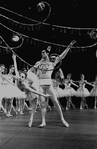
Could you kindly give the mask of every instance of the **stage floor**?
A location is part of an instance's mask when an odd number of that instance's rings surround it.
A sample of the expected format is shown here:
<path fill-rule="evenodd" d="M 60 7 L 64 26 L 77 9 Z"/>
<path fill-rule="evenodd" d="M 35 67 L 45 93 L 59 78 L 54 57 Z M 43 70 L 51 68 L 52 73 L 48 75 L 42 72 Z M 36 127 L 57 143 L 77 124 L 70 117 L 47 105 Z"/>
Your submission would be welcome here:
<path fill-rule="evenodd" d="M 44 128 L 39 128 L 38 126 L 40 125 L 41 121 L 41 114 L 39 110 L 38 113 L 35 113 L 33 127 L 29 128 L 28 125 L 30 114 L 26 110 L 24 115 L 13 116 L 13 117 L 8 118 L 2 113 L 0 113 L 1 118 L 0 121 L 0 149 L 97 149 L 97 110 L 91 109 L 86 109 L 82 110 L 76 109 L 75 110 L 63 111 L 66 121 L 70 124 L 70 128 L 63 127 L 63 125 L 60 120 L 60 118 L 56 110 L 55 109 L 51 111 L 47 111 L 47 117 L 46 115 L 47 122 L 47 126 Z"/>

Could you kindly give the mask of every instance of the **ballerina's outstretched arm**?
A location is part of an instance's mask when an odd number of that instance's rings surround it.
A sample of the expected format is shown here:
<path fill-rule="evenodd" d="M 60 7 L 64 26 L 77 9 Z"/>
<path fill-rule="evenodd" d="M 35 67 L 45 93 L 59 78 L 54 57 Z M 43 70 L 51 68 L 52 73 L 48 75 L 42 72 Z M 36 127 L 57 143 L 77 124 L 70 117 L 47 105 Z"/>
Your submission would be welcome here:
<path fill-rule="evenodd" d="M 74 83 L 73 82 L 72 80 L 71 83 L 71 84 L 77 87 L 80 87 Z"/>
<path fill-rule="evenodd" d="M 74 39 L 67 47 L 56 59 L 54 63 L 54 66 L 58 65 L 56 64 L 59 63 L 60 60 L 64 59 L 67 54 L 70 50 L 74 43 L 75 45 L 76 41 Z"/>
<path fill-rule="evenodd" d="M 84 82 L 89 85 L 94 87 L 95 86 L 91 83 L 86 81 Z"/>

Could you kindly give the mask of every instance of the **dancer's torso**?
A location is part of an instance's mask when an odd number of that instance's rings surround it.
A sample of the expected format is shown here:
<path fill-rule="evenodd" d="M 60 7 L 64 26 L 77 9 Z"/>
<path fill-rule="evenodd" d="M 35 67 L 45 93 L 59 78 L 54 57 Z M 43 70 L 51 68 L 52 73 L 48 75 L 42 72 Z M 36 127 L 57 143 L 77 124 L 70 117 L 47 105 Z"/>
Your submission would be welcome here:
<path fill-rule="evenodd" d="M 42 85 L 51 85 L 52 83 L 51 76 L 54 68 L 54 64 L 52 62 L 48 61 L 40 61 L 36 63 L 36 67 L 38 68 L 37 71 L 37 75 L 39 80 L 39 84 Z"/>

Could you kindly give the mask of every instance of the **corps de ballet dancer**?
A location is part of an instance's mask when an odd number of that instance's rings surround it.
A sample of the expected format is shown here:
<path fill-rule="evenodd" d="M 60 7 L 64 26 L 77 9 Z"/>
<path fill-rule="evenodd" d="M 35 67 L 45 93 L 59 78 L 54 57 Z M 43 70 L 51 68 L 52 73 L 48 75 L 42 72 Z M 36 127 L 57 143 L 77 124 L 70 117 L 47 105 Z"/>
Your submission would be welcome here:
<path fill-rule="evenodd" d="M 67 92 L 66 99 L 67 100 L 66 103 L 66 110 L 70 109 L 71 105 L 75 110 L 75 105 L 73 104 L 72 99 L 71 97 L 76 96 L 76 92 L 74 88 L 71 87 L 71 85 L 73 85 L 77 87 L 79 86 L 75 84 L 71 78 L 71 74 L 68 74 L 66 80 L 65 78 L 63 82 L 65 87 L 64 90 L 64 92 Z"/>
<path fill-rule="evenodd" d="M 12 107 L 15 113 L 16 111 L 13 105 L 13 98 L 24 98 L 27 96 L 22 92 L 21 92 L 15 84 L 14 82 L 13 84 L 13 77 L 9 74 L 5 75 L 3 77 L 4 82 L 3 80 L 3 85 L 1 90 L 3 91 L 2 95 L 5 100 L 6 117 L 7 116 L 8 117 L 12 116 L 11 113 Z M 12 71 L 11 69 L 10 71 Z"/>
<path fill-rule="evenodd" d="M 57 96 L 54 88 L 52 84 L 52 81 L 51 76 L 55 66 L 56 66 L 58 62 L 59 64 L 60 59 L 63 59 L 69 51 L 73 43 L 71 43 L 63 52 L 63 53 L 56 57 L 56 58 L 55 62 L 51 62 L 47 52 L 45 51 L 47 50 L 43 50 L 41 53 L 42 59 L 40 61 L 36 62 L 36 64 L 34 66 L 35 69 L 37 69 L 37 76 L 39 80 L 40 90 L 43 93 L 48 93 L 50 96 L 50 98 L 54 104 L 61 118 L 61 120 L 65 127 L 69 127 L 69 125 L 65 120 L 63 116 L 63 114 L 61 108 L 57 99 Z M 41 110 L 42 118 L 42 122 L 39 126 L 40 128 L 41 126 L 41 128 L 46 126 L 46 118 L 45 120 L 46 112 L 46 104 L 47 106 L 46 99 L 42 96 L 40 96 L 40 102 Z M 31 120 L 30 126 L 31 128 L 33 121 L 33 116 Z"/>
<path fill-rule="evenodd" d="M 62 84 L 64 79 L 64 75 L 62 70 L 60 67 L 59 69 L 55 74 L 53 81 L 53 86 L 56 92 L 57 98 L 62 108 L 63 109 L 64 109 L 63 105 L 60 103 L 64 101 L 59 99 L 63 97 L 64 97 L 68 94 L 65 94 L 64 89 L 61 87 L 60 86 L 64 85 Z"/>
<path fill-rule="evenodd" d="M 3 79 L 5 69 L 5 65 L 1 64 L 0 67 L 0 110 L 3 110 L 4 113 L 6 113 L 6 109 L 4 107 L 3 99 L 4 99 L 3 95 L 4 89 L 4 77 Z"/>
<path fill-rule="evenodd" d="M 95 80 L 92 84 L 93 84 L 93 88 L 90 92 L 90 96 L 95 97 L 94 105 L 94 109 L 96 109 L 97 107 L 97 77 L 96 75 Z"/>
<path fill-rule="evenodd" d="M 8 97 L 5 98 L 5 109 L 6 109 L 6 116 L 9 117 L 13 115 L 11 113 L 12 108 L 16 114 L 16 111 L 13 105 L 13 99 L 14 99 L 14 97 L 8 99 Z M 4 76 L 7 79 L 4 81 L 6 85 L 10 85 L 10 83 L 12 83 L 13 84 L 14 83 L 14 75 L 13 74 L 14 73 L 14 68 L 12 64 L 9 69 L 9 73 Z M 8 81 L 10 81 L 8 82 Z M 9 83 L 9 82 L 11 82 Z"/>
<path fill-rule="evenodd" d="M 61 87 L 60 89 L 60 85 L 59 87 L 60 83 L 58 79 L 57 81 L 55 77 L 52 81 L 53 85 L 54 88 L 56 93 L 57 99 L 62 109 L 64 109 L 64 108 L 59 99 L 65 96 L 64 93 L 64 91 Z M 55 108 L 55 106 L 52 107 Z"/>
<path fill-rule="evenodd" d="M 92 86 L 93 85 L 85 80 L 85 77 L 84 74 L 81 74 L 81 80 L 80 81 L 78 81 L 79 82 L 79 88 L 77 89 L 77 93 L 76 94 L 77 97 L 81 97 L 81 102 L 80 102 L 80 109 L 86 108 L 85 107 L 88 108 L 88 106 L 86 102 L 86 97 L 89 97 L 90 96 L 90 93 L 87 88 L 85 87 L 86 84 L 91 85 Z M 77 82 L 77 81 L 76 82 Z"/>

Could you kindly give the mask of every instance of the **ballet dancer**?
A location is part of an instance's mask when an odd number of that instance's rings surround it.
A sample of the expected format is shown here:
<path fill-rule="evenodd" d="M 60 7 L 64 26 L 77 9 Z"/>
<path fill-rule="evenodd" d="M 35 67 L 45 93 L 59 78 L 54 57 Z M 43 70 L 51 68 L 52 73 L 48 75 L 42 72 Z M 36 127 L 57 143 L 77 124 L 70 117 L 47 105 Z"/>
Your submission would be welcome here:
<path fill-rule="evenodd" d="M 40 61 L 36 62 L 36 64 L 34 66 L 35 69 L 37 69 L 37 76 L 39 80 L 40 90 L 43 93 L 48 93 L 50 96 L 50 98 L 53 102 L 61 118 L 61 120 L 65 127 L 69 127 L 69 125 L 65 120 L 63 116 L 63 114 L 61 108 L 57 99 L 57 96 L 54 88 L 52 84 L 52 81 L 51 76 L 55 66 L 57 65 L 58 62 L 59 64 L 60 59 L 63 59 L 69 51 L 73 43 L 71 43 L 63 52 L 63 53 L 58 56 L 57 57 L 55 61 L 56 62 L 51 62 L 49 58 L 48 53 L 47 54 L 46 50 L 43 50 L 41 53 L 42 59 Z M 46 126 L 46 118 L 45 120 L 46 112 L 46 105 L 47 107 L 46 99 L 42 96 L 40 96 L 40 102 L 41 110 L 42 118 L 42 122 L 39 126 L 40 128 L 41 126 L 41 128 Z M 33 117 L 31 122 L 33 123 Z M 32 125 L 31 123 L 30 127 Z"/>
<path fill-rule="evenodd" d="M 4 110 L 2 111 L 6 114 L 7 111 L 6 110 L 4 106 L 5 103 L 3 93 L 5 92 L 4 87 L 4 77 L 3 79 L 5 69 L 5 65 L 1 64 L 0 67 L 0 110 Z"/>
<path fill-rule="evenodd" d="M 97 77 L 96 75 L 95 80 L 92 84 L 93 84 L 93 88 L 90 92 L 90 96 L 96 97 L 95 98 L 94 105 L 94 109 L 96 109 L 97 107 Z"/>
<path fill-rule="evenodd" d="M 64 81 L 65 89 L 64 87 L 64 92 L 67 92 L 66 101 L 67 99 L 66 106 L 66 110 L 70 109 L 71 105 L 75 110 L 75 105 L 73 104 L 72 99 L 71 97 L 74 96 L 76 96 L 76 91 L 70 86 L 73 85 L 77 87 L 79 86 L 75 84 L 71 78 L 71 74 L 68 74 L 66 79 Z"/>
<path fill-rule="evenodd" d="M 91 85 L 92 85 L 92 84 L 86 81 L 85 78 L 84 74 L 81 75 L 81 80 L 79 82 L 79 88 L 77 90 L 76 96 L 79 97 L 81 97 L 80 109 L 82 109 L 86 107 L 87 109 L 88 107 L 88 106 L 86 102 L 86 97 L 89 97 L 90 96 L 90 92 L 88 90 L 85 86 L 86 84 Z"/>

